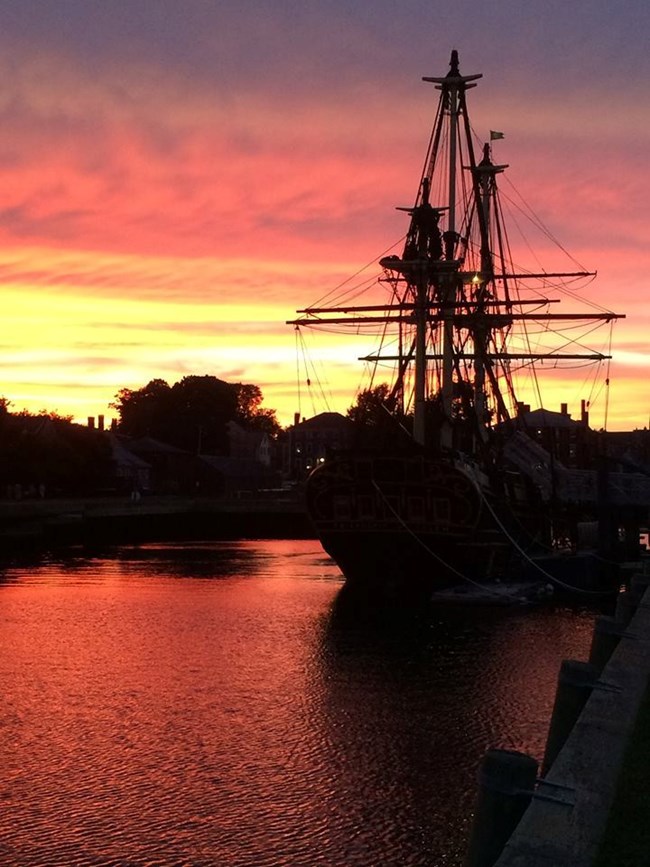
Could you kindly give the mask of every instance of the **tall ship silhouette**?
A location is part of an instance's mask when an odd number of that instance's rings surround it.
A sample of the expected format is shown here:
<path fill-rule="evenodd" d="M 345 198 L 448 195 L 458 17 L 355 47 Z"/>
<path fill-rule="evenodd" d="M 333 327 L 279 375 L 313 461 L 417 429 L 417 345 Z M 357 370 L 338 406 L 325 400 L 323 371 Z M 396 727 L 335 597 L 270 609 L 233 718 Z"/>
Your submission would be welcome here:
<path fill-rule="evenodd" d="M 513 264 L 498 182 L 508 167 L 495 161 L 493 142 L 504 134 L 491 131 L 488 142 L 477 141 L 470 121 L 467 96 L 482 75 L 461 75 L 458 53 L 453 50 L 447 75 L 422 79 L 439 90 L 436 113 L 414 204 L 403 209 L 409 224 L 400 253 L 379 258 L 378 281 L 387 299 L 382 303 L 351 303 L 302 309 L 290 324 L 298 328 L 347 328 L 377 337 L 378 350 L 360 359 L 391 373 L 391 382 L 367 391 L 374 399 L 372 411 L 353 446 L 327 458 L 306 479 L 306 507 L 325 550 L 339 565 L 349 585 L 374 593 L 412 597 L 455 586 L 504 586 L 526 574 L 543 581 L 552 576 L 548 560 L 560 540 L 575 537 L 577 524 L 597 519 L 603 500 L 603 485 L 613 485 L 596 467 L 584 403 L 580 422 L 542 407 L 540 369 L 607 362 L 609 351 L 588 349 L 581 335 L 622 316 L 584 300 L 579 293 L 595 276 L 575 263 L 565 271 L 546 272 L 537 265 L 529 269 Z M 648 491 L 635 492 L 632 475 L 616 480 L 622 501 L 642 502 Z M 532 411 L 516 391 L 525 376 L 528 395 L 535 394 L 541 406 Z M 555 305 L 565 297 L 581 309 L 563 312 Z M 555 423 L 553 444 L 542 435 Z"/>

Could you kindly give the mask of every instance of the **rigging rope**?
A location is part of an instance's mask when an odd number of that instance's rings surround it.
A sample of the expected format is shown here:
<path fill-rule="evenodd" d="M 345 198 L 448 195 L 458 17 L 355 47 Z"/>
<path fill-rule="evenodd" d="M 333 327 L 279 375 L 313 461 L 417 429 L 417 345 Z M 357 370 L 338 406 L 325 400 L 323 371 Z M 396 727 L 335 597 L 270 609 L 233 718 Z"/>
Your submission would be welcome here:
<path fill-rule="evenodd" d="M 481 498 L 497 525 L 516 550 L 542 575 L 553 585 L 561 587 L 569 591 L 580 595 L 601 597 L 613 595 L 615 591 L 594 591 L 567 584 L 549 573 L 531 558 L 510 534 L 497 515 L 481 490 L 477 487 Z M 403 527 L 418 543 L 423 549 L 442 565 L 462 580 L 482 590 L 498 597 L 506 596 L 521 601 L 521 597 L 506 591 L 499 592 L 470 578 L 448 563 L 428 546 L 422 540 L 408 525 L 393 507 L 381 490 L 377 483 L 373 478 L 373 486 L 385 504 Z"/>
<path fill-rule="evenodd" d="M 590 596 L 598 596 L 600 597 L 613 595 L 614 591 L 596 591 L 588 590 L 567 584 L 556 577 L 552 576 L 530 557 L 510 534 L 497 515 L 484 495 L 480 488 L 479 491 L 488 510 L 499 527 L 511 543 L 527 561 L 549 581 L 558 586 L 575 593 Z"/>
<path fill-rule="evenodd" d="M 372 482 L 375 489 L 394 516 L 403 527 L 418 543 L 422 548 L 443 566 L 462 580 L 479 589 L 500 598 L 505 596 L 521 602 L 521 596 L 510 593 L 507 591 L 499 592 L 488 586 L 475 581 L 462 573 L 437 554 L 414 532 L 397 512 L 383 493 L 374 478 Z"/>
<path fill-rule="evenodd" d="M 406 235 L 389 246 L 385 251 L 381 253 L 337 285 L 327 292 L 310 306 L 315 307 L 323 306 L 326 301 L 334 305 L 341 299 L 346 299 L 351 296 L 344 294 L 336 297 L 335 293 L 340 290 L 357 277 L 405 241 Z M 376 276 L 374 275 L 365 281 L 365 288 L 356 294 L 362 294 L 370 285 L 376 281 Z M 360 289 L 356 286 L 349 290 L 348 293 Z"/>
<path fill-rule="evenodd" d="M 297 345 L 297 354 L 298 352 L 297 364 L 298 376 L 300 384 L 300 356 L 302 356 L 305 380 L 308 390 L 308 394 L 311 401 L 313 415 L 317 415 L 317 410 L 314 391 L 312 388 L 312 378 L 316 383 L 320 397 L 325 407 L 326 411 L 330 412 L 330 405 L 329 400 L 320 378 L 318 370 L 314 362 L 310 357 L 306 346 L 302 332 L 298 325 L 295 328 L 300 348 L 303 351 L 300 353 Z"/>
<path fill-rule="evenodd" d="M 610 392 L 609 388 L 610 380 L 610 371 L 611 359 L 608 359 L 605 383 L 606 390 L 605 395 L 605 405 L 604 426 L 604 430 L 607 430 L 608 419 L 609 403 Z M 610 346 L 611 344 L 611 328 L 610 330 Z"/>

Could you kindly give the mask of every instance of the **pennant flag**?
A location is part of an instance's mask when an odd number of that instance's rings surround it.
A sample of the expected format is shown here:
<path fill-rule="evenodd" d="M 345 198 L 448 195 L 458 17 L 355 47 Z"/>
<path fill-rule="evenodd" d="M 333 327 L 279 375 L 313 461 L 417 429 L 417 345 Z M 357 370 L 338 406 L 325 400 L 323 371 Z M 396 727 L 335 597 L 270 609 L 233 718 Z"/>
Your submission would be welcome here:
<path fill-rule="evenodd" d="M 492 141 L 500 139 L 504 139 L 505 137 L 503 132 L 495 131 L 490 130 L 490 141 Z"/>

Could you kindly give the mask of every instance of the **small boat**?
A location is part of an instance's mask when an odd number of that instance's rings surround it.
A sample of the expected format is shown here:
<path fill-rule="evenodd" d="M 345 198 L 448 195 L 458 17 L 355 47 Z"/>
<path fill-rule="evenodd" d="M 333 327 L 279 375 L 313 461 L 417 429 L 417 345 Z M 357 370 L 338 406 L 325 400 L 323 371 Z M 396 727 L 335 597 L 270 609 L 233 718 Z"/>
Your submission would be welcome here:
<path fill-rule="evenodd" d="M 350 586 L 394 598 L 418 598 L 462 586 L 503 597 L 508 581 L 521 582 L 523 576 L 545 584 L 553 580 L 552 557 L 560 539 L 575 538 L 578 524 L 598 519 L 604 501 L 612 501 L 613 475 L 598 471 L 585 401 L 579 421 L 570 418 L 564 404 L 558 413 L 542 408 L 538 369 L 605 361 L 610 354 L 586 348 L 578 332 L 622 317 L 591 302 L 567 313 L 556 312 L 557 293 L 579 302 L 576 285 L 589 283 L 595 275 L 579 266 L 562 272 L 523 267 L 512 262 L 498 182 L 508 166 L 495 161 L 492 142 L 505 137 L 496 131 L 477 143 L 469 117 L 467 95 L 482 75 L 461 75 L 457 51 L 453 51 L 447 75 L 422 79 L 439 90 L 437 109 L 414 204 L 403 208 L 409 222 L 401 252 L 379 258 L 377 287 L 385 294 L 384 302 L 306 308 L 290 323 L 296 328 L 347 327 L 381 337 L 377 351 L 360 359 L 391 372 L 391 380 L 369 388 L 358 403 L 359 433 L 353 446 L 326 459 L 307 477 L 305 490 L 308 513 L 326 552 L 337 562 Z M 525 376 L 529 394 L 540 394 L 540 409 L 534 410 L 517 395 L 518 384 Z M 633 482 L 617 479 L 625 503 Z"/>

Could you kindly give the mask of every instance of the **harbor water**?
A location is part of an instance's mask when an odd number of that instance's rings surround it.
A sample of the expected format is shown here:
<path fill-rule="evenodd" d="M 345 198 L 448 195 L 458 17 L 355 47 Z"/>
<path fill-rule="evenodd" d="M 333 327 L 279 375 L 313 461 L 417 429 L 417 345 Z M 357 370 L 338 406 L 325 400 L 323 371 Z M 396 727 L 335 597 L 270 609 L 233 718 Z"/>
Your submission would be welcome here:
<path fill-rule="evenodd" d="M 339 571 L 314 540 L 126 546 L 93 557 L 83 552 L 2 569 L 0 576 L 0 724 L 3 742 L 0 787 L 0 864 L 12 867 L 103 865 L 222 867 L 399 867 L 462 864 L 476 789 L 477 767 L 486 748 L 503 747 L 542 756 L 560 663 L 565 658 L 587 659 L 594 613 L 563 608 L 431 609 L 405 618 L 392 611 L 371 617 L 345 596 Z"/>

